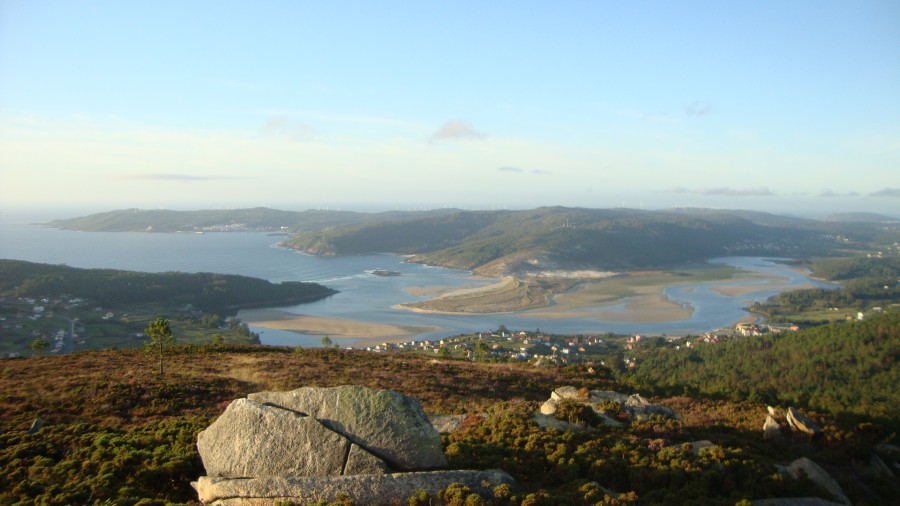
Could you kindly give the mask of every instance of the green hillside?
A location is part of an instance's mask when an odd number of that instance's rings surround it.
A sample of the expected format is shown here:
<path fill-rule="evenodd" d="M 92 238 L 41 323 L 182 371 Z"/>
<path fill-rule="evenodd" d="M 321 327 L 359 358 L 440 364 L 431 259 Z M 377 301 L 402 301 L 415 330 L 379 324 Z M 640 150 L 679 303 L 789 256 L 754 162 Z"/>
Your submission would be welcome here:
<path fill-rule="evenodd" d="M 645 211 L 622 209 L 575 209 L 554 207 L 522 211 L 462 211 L 444 216 L 354 226 L 301 234 L 285 242 L 287 246 L 315 254 L 336 255 L 387 252 L 416 255 L 412 261 L 466 269 L 482 269 L 495 274 L 491 265 L 503 264 L 499 272 L 549 268 L 578 268 L 625 269 L 669 266 L 727 254 L 797 256 L 830 254 L 846 244 L 836 242 L 825 223 L 781 217 L 773 220 L 763 213 L 751 213 L 753 220 L 728 211 L 715 212 L 707 210 Z M 856 232 L 856 241 L 871 240 L 873 231 Z"/>

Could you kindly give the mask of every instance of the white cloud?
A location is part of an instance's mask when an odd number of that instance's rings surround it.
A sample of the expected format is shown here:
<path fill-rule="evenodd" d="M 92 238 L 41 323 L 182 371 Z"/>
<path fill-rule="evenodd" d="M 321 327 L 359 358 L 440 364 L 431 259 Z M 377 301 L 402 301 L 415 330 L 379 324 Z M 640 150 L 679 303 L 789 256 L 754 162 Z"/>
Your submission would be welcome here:
<path fill-rule="evenodd" d="M 431 141 L 450 140 L 479 140 L 485 138 L 485 134 L 478 131 L 469 123 L 461 120 L 451 120 L 441 126 L 431 137 Z"/>

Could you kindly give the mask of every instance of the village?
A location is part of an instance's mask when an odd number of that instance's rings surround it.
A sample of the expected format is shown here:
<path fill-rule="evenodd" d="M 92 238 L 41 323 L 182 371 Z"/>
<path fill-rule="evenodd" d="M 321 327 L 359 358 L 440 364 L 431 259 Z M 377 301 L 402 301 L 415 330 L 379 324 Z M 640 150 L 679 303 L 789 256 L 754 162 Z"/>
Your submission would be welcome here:
<path fill-rule="evenodd" d="M 498 329 L 434 340 L 414 340 L 398 342 L 388 342 L 362 347 L 350 346 L 346 349 L 360 349 L 375 353 L 411 353 L 483 362 L 528 362 L 537 366 L 555 364 L 564 365 L 577 362 L 597 362 L 603 365 L 614 355 L 621 355 L 621 367 L 630 368 L 636 365 L 636 358 L 627 356 L 627 352 L 642 347 L 667 346 L 676 351 L 707 345 L 712 345 L 732 339 L 738 339 L 772 333 L 799 331 L 799 326 L 789 323 L 756 324 L 752 323 L 739 323 L 734 326 L 701 335 L 677 336 L 620 335 L 609 333 L 601 335 L 557 335 L 535 331 L 511 331 L 502 326 Z"/>

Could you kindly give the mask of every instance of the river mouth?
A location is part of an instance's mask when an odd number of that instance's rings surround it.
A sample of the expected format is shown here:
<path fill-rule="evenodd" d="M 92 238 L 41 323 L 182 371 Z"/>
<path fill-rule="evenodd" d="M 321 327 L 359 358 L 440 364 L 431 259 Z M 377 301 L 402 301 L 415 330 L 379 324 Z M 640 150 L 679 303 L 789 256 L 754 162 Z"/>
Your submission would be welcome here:
<path fill-rule="evenodd" d="M 449 336 L 495 329 L 501 324 L 511 329 L 566 334 L 599 334 L 608 333 L 672 335 L 698 334 L 729 326 L 756 317 L 746 310 L 751 304 L 787 290 L 812 286 L 835 287 L 830 284 L 811 280 L 805 271 L 763 257 L 725 257 L 712 259 L 708 263 L 665 271 L 646 271 L 582 281 L 550 297 L 547 303 L 537 307 L 525 307 L 496 312 L 460 312 L 423 309 L 409 304 L 394 304 L 379 308 L 377 302 L 364 309 L 349 300 L 354 295 L 348 294 L 345 301 L 326 300 L 311 304 L 282 309 L 288 313 L 312 315 L 339 320 L 348 317 L 337 309 L 355 307 L 353 320 L 360 325 L 370 324 L 374 339 L 389 342 L 442 338 Z M 416 285 L 402 290 L 404 298 L 426 300 L 444 297 L 478 297 L 486 293 L 508 290 L 514 286 L 514 280 L 503 278 L 471 278 L 459 288 L 438 282 L 429 287 L 414 275 L 404 274 Z M 289 332 L 248 322 L 253 329 L 262 332 L 262 342 L 270 344 L 286 344 L 293 338 L 313 346 L 317 336 L 341 323 L 323 320 L 320 328 Z M 341 344 L 352 345 L 359 342 L 358 336 L 337 334 L 330 337 L 345 339 Z M 398 327 L 396 336 L 382 333 L 384 323 Z M 438 329 L 414 334 L 409 332 L 416 327 L 429 327 Z"/>

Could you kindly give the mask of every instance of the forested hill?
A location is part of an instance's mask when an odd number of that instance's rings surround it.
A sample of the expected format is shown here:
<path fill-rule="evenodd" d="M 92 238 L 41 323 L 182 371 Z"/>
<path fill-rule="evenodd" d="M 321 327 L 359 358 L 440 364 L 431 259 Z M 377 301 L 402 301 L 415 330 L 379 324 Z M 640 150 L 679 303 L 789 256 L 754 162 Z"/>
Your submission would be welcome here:
<path fill-rule="evenodd" d="M 50 227 L 68 230 L 104 232 L 199 232 L 254 231 L 278 231 L 292 233 L 326 229 L 332 227 L 373 222 L 379 222 L 446 214 L 453 210 L 369 213 L 329 210 L 287 211 L 258 207 L 247 209 L 180 211 L 168 210 L 149 210 L 135 209 L 117 210 L 68 219 L 58 219 L 45 224 Z"/>
<path fill-rule="evenodd" d="M 900 429 L 897 407 L 900 403 L 900 312 L 867 317 L 864 321 L 838 322 L 792 333 L 770 334 L 711 344 L 699 342 L 688 348 L 684 341 L 674 341 L 662 346 L 651 346 L 635 351 L 637 365 L 624 375 L 636 378 L 638 383 L 654 390 L 659 394 L 712 395 L 730 399 L 746 399 L 778 405 L 791 405 L 839 415 L 850 415 L 879 420 Z"/>
<path fill-rule="evenodd" d="M 15 260 L 0 260 L 0 294 L 10 294 L 16 297 L 58 297 L 63 296 L 85 298 L 100 306 L 120 306 L 124 304 L 163 304 L 167 306 L 190 305 L 203 311 L 215 313 L 229 313 L 238 308 L 297 304 L 317 300 L 336 293 L 333 289 L 314 283 L 290 282 L 274 284 L 266 280 L 243 276 L 205 273 L 147 273 L 106 269 L 82 269 L 59 265 L 48 265 Z"/>
<path fill-rule="evenodd" d="M 669 211 L 643 211 L 624 209 L 586 209 L 553 207 L 522 211 L 461 211 L 442 216 L 351 226 L 301 234 L 284 244 L 312 254 L 335 255 L 387 252 L 417 255 L 412 261 L 473 270 L 488 274 L 560 268 L 626 269 L 669 266 L 724 255 L 773 255 L 794 256 L 831 254 L 839 247 L 846 248 L 849 243 L 867 243 L 883 232 L 871 227 L 851 226 L 758 213 L 688 209 Z"/>

